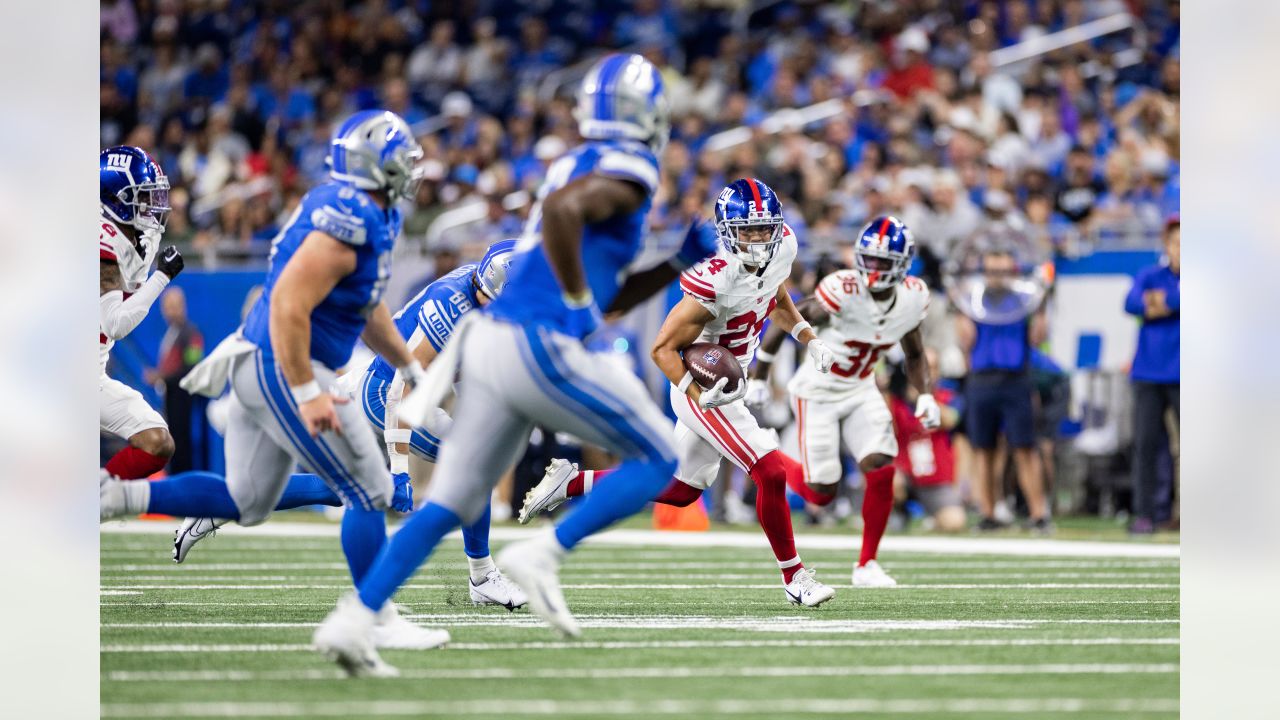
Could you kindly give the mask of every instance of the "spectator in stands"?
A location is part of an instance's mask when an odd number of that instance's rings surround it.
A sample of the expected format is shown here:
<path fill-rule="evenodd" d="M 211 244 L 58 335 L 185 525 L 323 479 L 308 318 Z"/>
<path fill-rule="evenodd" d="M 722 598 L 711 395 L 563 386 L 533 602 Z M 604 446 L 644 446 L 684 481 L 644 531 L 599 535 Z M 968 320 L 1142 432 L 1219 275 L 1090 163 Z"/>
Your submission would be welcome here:
<path fill-rule="evenodd" d="M 164 414 L 176 447 L 168 466 L 168 472 L 175 473 L 198 469 L 193 448 L 193 411 L 195 404 L 192 395 L 179 386 L 179 382 L 204 356 L 204 341 L 199 329 L 188 320 L 185 294 L 181 287 L 172 286 L 164 292 L 161 301 L 161 309 L 167 328 L 160 344 L 157 367 L 147 372 L 149 382 L 163 384 Z M 199 464 L 203 466 L 203 457 Z"/>
<path fill-rule="evenodd" d="M 906 480 L 908 496 L 921 504 L 933 521 L 934 528 L 943 532 L 960 532 L 967 526 L 965 509 L 955 482 L 955 466 L 949 433 L 960 422 L 960 415 L 955 406 L 957 399 L 950 390 L 939 388 L 933 394 L 942 409 L 942 426 L 932 430 L 926 430 L 915 415 L 914 408 L 918 393 L 910 384 L 901 365 L 895 365 L 889 381 L 890 407 L 899 450 L 895 462 L 900 477 Z M 933 348 L 926 348 L 926 357 L 930 367 L 930 377 L 938 377 L 938 354 Z"/>
<path fill-rule="evenodd" d="M 1047 321 L 1042 307 L 1025 318 L 1001 324 L 972 320 L 962 315 L 957 315 L 957 336 L 960 346 L 969 353 L 969 373 L 965 386 L 966 432 L 974 450 L 974 499 L 982 516 L 978 530 L 998 530 L 1004 526 L 994 516 L 996 498 L 994 469 L 999 436 L 1003 436 L 1008 447 L 1012 448 L 1019 485 L 1027 501 L 1030 518 L 1029 529 L 1043 533 L 1051 530 L 1044 494 L 1044 480 L 1035 441 L 1031 348 L 1047 338 Z M 1009 251 L 996 248 L 983 256 L 983 272 L 986 277 L 986 301 L 992 308 L 1011 301 L 1009 283 L 1019 275 L 1015 258 Z"/>
<path fill-rule="evenodd" d="M 1160 443 L 1166 439 L 1166 419 L 1169 415 L 1176 432 L 1179 422 L 1180 384 L 1180 219 L 1175 216 L 1166 223 L 1164 231 L 1165 257 L 1160 263 L 1139 272 L 1125 302 L 1124 311 L 1141 319 L 1137 348 L 1130 372 L 1134 396 L 1134 472 L 1133 489 L 1134 519 L 1129 529 L 1134 534 L 1154 533 L 1157 477 L 1157 458 L 1161 451 Z"/>

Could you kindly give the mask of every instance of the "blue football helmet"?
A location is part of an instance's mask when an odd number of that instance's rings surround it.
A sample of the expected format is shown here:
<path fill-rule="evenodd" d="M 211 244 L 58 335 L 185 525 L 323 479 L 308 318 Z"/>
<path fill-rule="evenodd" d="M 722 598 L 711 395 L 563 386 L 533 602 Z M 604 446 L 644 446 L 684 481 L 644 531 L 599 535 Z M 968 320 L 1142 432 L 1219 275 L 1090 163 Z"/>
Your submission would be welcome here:
<path fill-rule="evenodd" d="M 331 178 L 367 191 L 385 190 L 392 202 L 413 195 L 422 176 L 419 164 L 424 154 L 407 123 L 394 112 L 379 110 L 368 110 L 355 113 L 339 126 L 332 137 L 328 161 Z"/>
<path fill-rule="evenodd" d="M 119 225 L 132 227 L 157 242 L 164 229 L 171 208 L 169 202 L 169 181 L 158 164 L 141 148 L 129 146 L 116 146 L 100 151 L 100 207 L 103 214 Z"/>
<path fill-rule="evenodd" d="M 854 246 L 855 269 L 868 289 L 872 291 L 886 290 L 895 286 L 905 278 L 915 254 L 915 244 L 909 229 L 898 219 L 891 216 L 882 216 L 874 219 L 862 230 Z"/>
<path fill-rule="evenodd" d="M 781 244 L 784 228 L 784 222 L 780 202 L 775 192 L 765 184 L 753 178 L 743 178 L 735 181 L 723 189 L 718 198 L 715 206 L 716 232 L 725 249 L 744 263 L 754 266 L 765 266 L 772 260 Z M 738 236 L 743 227 L 762 227 L 770 228 L 768 238 L 762 242 L 743 243 Z"/>
<path fill-rule="evenodd" d="M 511 264 L 517 241 L 512 238 L 494 243 L 488 249 L 479 264 L 475 272 L 475 280 L 478 290 L 490 300 L 495 299 L 502 291 L 507 281 L 508 272 Z"/>
<path fill-rule="evenodd" d="M 661 154 L 670 134 L 669 106 L 659 70 L 638 54 L 615 53 L 606 56 L 594 64 L 583 79 L 574 113 L 582 137 L 590 139 L 630 139 L 646 142 L 655 154 Z"/>

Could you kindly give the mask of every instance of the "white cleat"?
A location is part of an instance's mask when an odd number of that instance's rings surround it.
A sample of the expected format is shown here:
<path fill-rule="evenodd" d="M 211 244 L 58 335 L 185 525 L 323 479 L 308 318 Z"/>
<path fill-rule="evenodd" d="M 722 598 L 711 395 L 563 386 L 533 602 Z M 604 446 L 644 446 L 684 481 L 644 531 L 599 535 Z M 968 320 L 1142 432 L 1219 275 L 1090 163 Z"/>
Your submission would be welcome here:
<path fill-rule="evenodd" d="M 209 518 L 186 518 L 175 532 L 174 539 L 173 562 L 182 563 L 193 546 L 202 539 L 215 535 L 217 530 L 225 521 L 220 522 Z"/>
<path fill-rule="evenodd" d="M 388 601 L 377 614 L 372 630 L 371 636 L 374 647 L 381 649 L 425 650 L 442 647 L 452 640 L 448 630 L 424 628 L 401 616 L 394 603 Z"/>
<path fill-rule="evenodd" d="M 806 568 L 802 568 L 793 575 L 791 582 L 785 585 L 784 589 L 789 601 L 793 604 L 809 607 L 816 607 L 833 598 L 835 594 L 835 590 L 819 581 L 814 577 L 814 572 Z"/>
<path fill-rule="evenodd" d="M 563 635 L 569 637 L 578 637 L 581 633 L 581 629 L 569 610 L 563 596 L 558 576 L 558 571 L 564 554 L 553 534 L 549 533 L 545 536 L 533 538 L 508 545 L 497 555 L 496 562 L 516 584 L 526 592 L 530 609 Z"/>
<path fill-rule="evenodd" d="M 505 576 L 495 566 L 485 577 L 481 583 L 477 583 L 469 578 L 469 592 L 472 605 L 500 605 L 511 611 L 523 606 L 528 602 L 528 597 L 522 589 Z"/>
<path fill-rule="evenodd" d="M 543 479 L 526 494 L 518 519 L 521 524 L 526 524 L 537 514 L 550 512 L 568 499 L 567 493 L 568 483 L 578 471 L 578 465 L 563 459 L 554 459 L 546 467 Z"/>
<path fill-rule="evenodd" d="M 356 594 L 352 593 L 341 598 L 335 608 L 315 631 L 312 641 L 315 649 L 337 664 L 351 677 L 399 677 L 399 671 L 382 660 L 375 649 L 372 636 L 377 614 L 363 605 Z"/>
<path fill-rule="evenodd" d="M 126 515 L 126 509 L 127 501 L 122 481 L 109 474 L 105 469 L 100 469 L 100 523 Z"/>
<path fill-rule="evenodd" d="M 874 559 L 861 566 L 855 565 L 852 574 L 852 583 L 853 587 L 882 588 L 896 587 L 897 583 Z"/>

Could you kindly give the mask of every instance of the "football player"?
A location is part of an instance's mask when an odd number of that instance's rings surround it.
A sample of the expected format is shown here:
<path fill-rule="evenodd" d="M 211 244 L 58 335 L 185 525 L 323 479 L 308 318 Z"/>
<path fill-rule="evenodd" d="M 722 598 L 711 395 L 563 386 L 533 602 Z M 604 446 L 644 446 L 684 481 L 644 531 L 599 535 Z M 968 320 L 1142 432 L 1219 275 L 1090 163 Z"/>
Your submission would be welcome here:
<path fill-rule="evenodd" d="M 426 286 L 392 318 L 414 355 L 424 367 L 429 365 L 448 339 L 461 315 L 491 302 L 504 288 L 515 240 L 505 240 L 491 246 L 479 263 L 465 264 Z M 439 445 L 452 420 L 441 410 L 432 428 L 411 428 L 394 416 L 403 391 L 404 379 L 388 361 L 378 355 L 366 367 L 350 370 L 340 382 L 362 409 L 367 420 L 385 437 L 395 490 L 391 502 L 392 509 L 405 513 L 413 511 L 412 484 L 408 469 L 408 454 L 436 463 Z M 490 513 L 487 507 L 477 521 L 463 528 L 464 549 L 470 567 L 469 596 L 474 605 L 498 604 L 513 610 L 526 604 L 526 595 L 497 569 L 489 554 Z M 342 506 L 342 500 L 317 475 L 292 475 L 275 510 L 283 510 L 315 504 Z M 181 563 L 193 545 L 211 534 L 228 520 L 208 518 L 187 518 L 175 533 L 174 561 Z M 213 473 L 193 472 L 172 476 L 171 481 L 191 484 L 186 494 L 226 492 L 225 482 Z"/>
<path fill-rule="evenodd" d="M 102 512 L 106 518 L 149 512 L 194 516 L 235 518 L 242 526 L 263 523 L 277 504 L 295 465 L 301 464 L 320 476 L 344 501 L 341 542 L 354 582 L 361 581 L 386 540 L 385 512 L 394 490 L 375 435 L 359 406 L 334 395 L 335 370 L 347 364 L 358 337 L 400 370 L 411 384 L 423 377 L 423 370 L 406 345 L 381 297 L 389 277 L 393 244 L 402 227 L 398 200 L 413 197 L 422 151 L 404 120 L 390 111 L 368 110 L 351 115 L 333 133 L 329 159 L 332 180 L 309 191 L 274 241 L 263 292 L 247 316 L 242 333 L 251 349 L 236 356 L 230 365 L 231 401 L 226 437 L 227 485 L 232 503 L 192 503 L 181 498 L 182 486 L 171 483 L 123 483 L 105 477 L 101 490 Z M 371 633 L 374 620 L 387 644 L 402 647 L 432 647 L 448 642 L 448 632 L 422 629 L 406 621 L 389 602 L 370 613 Z"/>
<path fill-rule="evenodd" d="M 142 479 L 162 469 L 174 452 L 174 442 L 162 417 L 137 391 L 107 375 L 106 367 L 113 344 L 128 335 L 143 320 L 162 291 L 183 270 L 183 258 L 172 245 L 157 255 L 170 208 L 168 200 L 169 182 L 160 167 L 142 148 L 121 146 L 104 149 L 100 155 L 100 429 L 127 440 L 129 445 L 114 455 L 104 467 L 109 474 L 122 479 Z M 154 261 L 158 271 L 149 272 Z"/>
<path fill-rule="evenodd" d="M 373 615 L 417 569 L 447 532 L 479 518 L 499 477 L 523 454 L 533 426 L 570 433 L 624 457 L 617 482 L 609 483 L 546 535 L 508 545 L 497 557 L 498 565 L 529 594 L 529 607 L 564 635 L 578 635 L 581 631 L 565 603 L 558 576 L 563 556 L 588 536 L 643 508 L 666 484 L 677 462 L 665 419 L 638 378 L 613 372 L 614 364 L 587 350 L 582 340 L 598 328 L 603 311 L 622 312 L 668 284 L 682 270 L 712 252 L 715 237 L 706 223 L 694 222 L 677 257 L 640 273 L 627 274 L 642 249 L 647 214 L 659 181 L 658 160 L 668 136 L 668 108 L 659 71 L 639 54 L 611 54 L 598 61 L 584 77 L 575 114 L 584 143 L 551 164 L 516 250 L 506 291 L 488 306 L 465 317 L 433 368 L 426 394 L 405 399 L 406 404 L 443 396 L 457 366 L 462 370 L 453 425 L 430 486 L 428 501 L 398 530 L 354 596 L 345 597 L 313 635 L 316 647 L 348 667 L 356 664 L 343 658 L 377 657 L 368 637 Z"/>
<path fill-rule="evenodd" d="M 939 427 L 942 412 L 931 393 L 932 384 L 920 329 L 928 309 L 931 293 L 920 279 L 906 276 L 916 248 L 909 231 L 900 220 L 888 216 L 875 218 L 860 234 L 854 246 L 855 268 L 835 272 L 820 281 L 813 296 L 799 303 L 800 314 L 820 328 L 819 335 L 838 357 L 830 372 L 806 360 L 788 384 L 797 425 L 802 473 L 790 475 L 787 484 L 807 501 L 821 506 L 833 501 L 842 476 L 841 443 L 854 456 L 866 480 L 862 511 L 864 525 L 860 558 L 853 568 L 852 583 L 855 587 L 890 587 L 897 584 L 880 566 L 875 558 L 893 506 L 893 461 L 898 451 L 890 411 L 873 377 L 880 356 L 901 342 L 908 379 L 919 393 L 914 412 L 926 429 Z M 751 377 L 752 393 L 763 401 L 773 356 L 785 338 L 782 328 L 770 327 Z"/>
<path fill-rule="evenodd" d="M 795 548 L 790 512 L 785 495 L 788 469 L 796 463 L 779 450 L 776 433 L 761 428 L 744 401 L 748 386 L 744 380 L 732 391 L 726 391 L 727 377 L 704 390 L 685 368 L 681 353 L 696 341 L 725 346 L 745 371 L 753 359 L 765 320 L 805 345 L 819 373 L 830 367 L 834 356 L 799 314 L 785 287 L 798 251 L 795 235 L 784 221 L 779 200 L 773 190 L 759 180 L 737 179 L 722 191 L 716 203 L 716 231 L 723 247 L 714 255 L 684 272 L 679 280 L 685 297 L 670 311 L 652 347 L 652 359 L 671 382 L 670 402 L 678 418 L 674 435 L 680 463 L 673 481 L 654 502 L 679 506 L 692 504 L 717 478 L 722 456 L 739 467 L 757 484 L 756 513 L 775 555 L 789 602 L 814 607 L 834 597 L 834 590 L 816 580 L 812 572 L 804 567 Z M 576 465 L 553 459 L 542 481 L 526 495 L 519 521 L 527 522 L 534 514 L 555 508 L 568 497 L 587 494 L 612 471 L 578 471 Z"/>

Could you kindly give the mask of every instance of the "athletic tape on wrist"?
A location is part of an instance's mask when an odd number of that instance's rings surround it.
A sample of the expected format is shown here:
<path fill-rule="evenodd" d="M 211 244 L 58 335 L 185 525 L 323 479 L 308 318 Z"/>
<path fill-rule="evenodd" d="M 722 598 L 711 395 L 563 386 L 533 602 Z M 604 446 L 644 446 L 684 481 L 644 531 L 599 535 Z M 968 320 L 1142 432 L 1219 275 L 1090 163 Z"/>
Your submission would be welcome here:
<path fill-rule="evenodd" d="M 389 428 L 384 431 L 384 439 L 387 444 L 400 443 L 407 444 L 411 442 L 412 430 L 407 428 Z"/>
<path fill-rule="evenodd" d="M 692 374 L 687 371 L 677 386 L 677 389 L 682 393 L 686 393 L 689 386 L 693 381 Z"/>
<path fill-rule="evenodd" d="M 775 359 L 775 354 L 763 351 L 764 350 L 758 350 L 756 354 L 756 358 L 759 362 L 768 363 L 772 363 Z"/>
<path fill-rule="evenodd" d="M 568 293 L 562 293 L 562 299 L 568 309 L 580 309 L 588 307 L 594 304 L 594 297 L 590 290 L 586 290 L 580 295 L 576 297 L 572 296 Z"/>
<path fill-rule="evenodd" d="M 405 473 L 409 473 L 408 462 L 408 455 L 406 454 L 395 452 L 389 447 L 389 451 L 390 469 L 393 474 Z"/>
<path fill-rule="evenodd" d="M 809 322 L 805 321 L 802 321 L 794 326 L 791 332 L 792 338 L 798 341 L 801 334 L 804 330 L 811 330 L 811 326 Z"/>
<path fill-rule="evenodd" d="M 314 380 L 297 386 L 291 386 L 290 391 L 295 402 L 300 405 L 311 401 L 320 396 L 322 392 L 318 381 Z"/>

